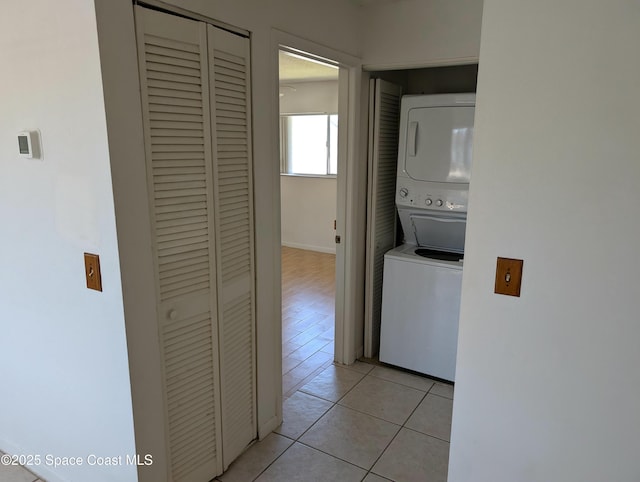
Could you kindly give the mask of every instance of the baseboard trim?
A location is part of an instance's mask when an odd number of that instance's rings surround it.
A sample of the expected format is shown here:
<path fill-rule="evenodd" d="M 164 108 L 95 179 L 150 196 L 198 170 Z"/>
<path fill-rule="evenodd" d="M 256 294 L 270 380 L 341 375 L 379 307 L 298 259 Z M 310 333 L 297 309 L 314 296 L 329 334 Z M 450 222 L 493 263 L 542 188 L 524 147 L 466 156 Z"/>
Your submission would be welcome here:
<path fill-rule="evenodd" d="M 258 437 L 261 441 L 263 439 L 272 432 L 280 425 L 281 421 L 276 415 L 270 419 L 265 423 L 259 427 L 258 433 Z"/>
<path fill-rule="evenodd" d="M 325 253 L 332 254 L 336 254 L 336 250 L 335 247 L 331 248 L 295 243 L 286 242 L 282 241 L 282 246 L 300 249 L 312 251 Z"/>

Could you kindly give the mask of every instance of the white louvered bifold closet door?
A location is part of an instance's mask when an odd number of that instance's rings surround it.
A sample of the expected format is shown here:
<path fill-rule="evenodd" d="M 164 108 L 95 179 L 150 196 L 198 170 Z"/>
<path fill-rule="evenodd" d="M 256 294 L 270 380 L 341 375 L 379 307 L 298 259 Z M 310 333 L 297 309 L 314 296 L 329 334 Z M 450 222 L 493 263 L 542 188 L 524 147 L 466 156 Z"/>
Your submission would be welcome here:
<path fill-rule="evenodd" d="M 155 262 L 159 337 L 165 395 L 168 479 L 174 482 L 207 482 L 220 473 L 256 437 L 255 392 L 253 222 L 251 172 L 249 68 L 249 40 L 200 22 L 136 6 L 136 22 L 154 258 Z"/>
<path fill-rule="evenodd" d="M 364 356 L 371 358 L 379 352 L 384 254 L 395 246 L 396 211 L 395 202 L 395 195 L 400 109 L 401 87 L 379 79 L 372 79 L 370 85 L 369 171 L 368 182 L 368 216 L 365 293 L 365 337 Z"/>
<path fill-rule="evenodd" d="M 249 40 L 209 25 L 208 30 L 210 79 L 212 99 L 214 178 L 218 264 L 217 271 L 222 403 L 223 462 L 225 470 L 256 436 L 257 428 L 255 404 L 255 336 L 254 323 L 255 315 L 253 206 L 250 93 Z"/>
<path fill-rule="evenodd" d="M 216 295 L 215 274 L 214 223 L 212 177 L 211 133 L 209 105 L 206 26 L 202 23 L 136 7 L 136 19 L 146 153 L 158 302 L 158 325 L 163 368 L 166 415 L 166 431 L 170 481 L 208 481 L 221 471 L 221 438 Z"/>

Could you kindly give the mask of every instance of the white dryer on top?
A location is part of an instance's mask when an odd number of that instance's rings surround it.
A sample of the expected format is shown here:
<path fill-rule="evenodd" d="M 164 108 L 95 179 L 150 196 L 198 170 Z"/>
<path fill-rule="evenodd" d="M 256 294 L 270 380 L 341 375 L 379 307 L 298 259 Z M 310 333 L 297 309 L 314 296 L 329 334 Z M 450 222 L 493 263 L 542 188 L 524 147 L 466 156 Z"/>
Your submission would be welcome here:
<path fill-rule="evenodd" d="M 475 94 L 445 94 L 439 95 L 403 96 L 402 101 L 397 176 L 396 203 L 406 242 L 443 251 L 463 252 L 466 215 L 468 203 L 468 191 L 471 172 Z"/>

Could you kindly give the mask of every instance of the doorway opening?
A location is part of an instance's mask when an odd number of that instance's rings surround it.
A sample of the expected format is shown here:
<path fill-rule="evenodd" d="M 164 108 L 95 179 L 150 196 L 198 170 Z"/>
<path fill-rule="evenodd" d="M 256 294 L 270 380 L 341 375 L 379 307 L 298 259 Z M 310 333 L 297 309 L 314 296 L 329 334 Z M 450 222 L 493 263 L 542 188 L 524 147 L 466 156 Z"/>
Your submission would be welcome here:
<path fill-rule="evenodd" d="M 336 288 L 336 224 L 338 205 L 338 179 L 340 168 L 338 143 L 339 109 L 339 66 L 298 51 L 281 48 L 279 54 L 281 232 L 282 246 L 282 339 L 283 395 L 285 399 L 334 361 Z"/>

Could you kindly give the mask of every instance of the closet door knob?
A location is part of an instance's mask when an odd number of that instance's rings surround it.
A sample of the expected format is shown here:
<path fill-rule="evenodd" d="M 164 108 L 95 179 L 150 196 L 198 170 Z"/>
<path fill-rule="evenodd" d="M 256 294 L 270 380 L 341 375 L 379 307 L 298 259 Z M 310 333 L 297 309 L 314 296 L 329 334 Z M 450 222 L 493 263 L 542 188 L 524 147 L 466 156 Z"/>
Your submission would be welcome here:
<path fill-rule="evenodd" d="M 175 309 L 171 309 L 170 311 L 169 309 L 168 315 L 169 319 L 174 320 L 176 320 L 178 317 L 178 313 Z"/>

